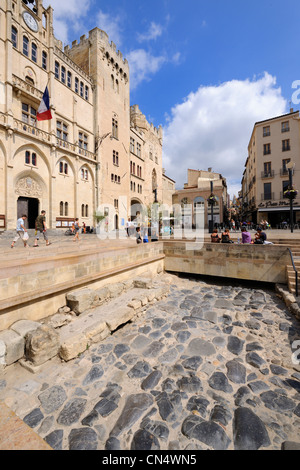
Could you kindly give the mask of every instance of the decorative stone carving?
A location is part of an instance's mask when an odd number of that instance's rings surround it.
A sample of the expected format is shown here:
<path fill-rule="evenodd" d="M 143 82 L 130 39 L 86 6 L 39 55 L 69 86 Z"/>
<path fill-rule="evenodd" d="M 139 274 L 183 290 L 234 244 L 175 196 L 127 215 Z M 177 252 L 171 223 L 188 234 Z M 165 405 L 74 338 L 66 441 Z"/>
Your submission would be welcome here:
<path fill-rule="evenodd" d="M 35 180 L 30 177 L 24 177 L 26 178 L 22 178 L 16 183 L 15 193 L 20 196 L 27 197 L 39 198 L 42 197 L 43 192 L 41 187 Z"/>

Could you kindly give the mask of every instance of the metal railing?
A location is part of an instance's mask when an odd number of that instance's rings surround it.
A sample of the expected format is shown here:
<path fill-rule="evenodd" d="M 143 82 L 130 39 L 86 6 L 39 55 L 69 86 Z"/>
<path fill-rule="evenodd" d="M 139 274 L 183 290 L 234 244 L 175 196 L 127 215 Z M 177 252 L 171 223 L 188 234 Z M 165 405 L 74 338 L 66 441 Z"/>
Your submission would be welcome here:
<path fill-rule="evenodd" d="M 288 248 L 291 258 L 292 264 L 295 274 L 295 294 L 297 298 L 298 296 L 298 272 L 295 266 L 292 252 L 290 248 Z"/>

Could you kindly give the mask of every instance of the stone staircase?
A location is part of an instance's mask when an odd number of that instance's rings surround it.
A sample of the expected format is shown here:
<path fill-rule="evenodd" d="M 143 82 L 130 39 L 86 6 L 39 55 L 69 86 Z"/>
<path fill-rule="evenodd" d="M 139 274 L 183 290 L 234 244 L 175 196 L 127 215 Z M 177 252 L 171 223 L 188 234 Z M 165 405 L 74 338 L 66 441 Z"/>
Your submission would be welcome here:
<path fill-rule="evenodd" d="M 285 240 L 279 240 L 279 244 L 281 245 L 285 245 L 290 248 L 292 253 L 295 267 L 298 273 L 298 289 L 300 294 L 300 241 L 296 240 L 289 241 Z M 286 268 L 287 272 L 287 282 L 289 291 L 293 294 L 297 293 L 296 292 L 296 282 L 295 271 L 292 264 L 292 259 L 290 263 L 291 264 L 288 264 Z"/>

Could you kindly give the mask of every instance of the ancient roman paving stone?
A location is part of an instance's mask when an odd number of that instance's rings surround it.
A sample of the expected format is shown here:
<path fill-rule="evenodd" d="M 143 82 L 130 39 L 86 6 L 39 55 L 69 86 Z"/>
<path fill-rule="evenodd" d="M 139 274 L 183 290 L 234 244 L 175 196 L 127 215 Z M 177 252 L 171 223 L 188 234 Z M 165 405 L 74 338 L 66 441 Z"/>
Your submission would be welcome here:
<path fill-rule="evenodd" d="M 232 387 L 229 383 L 227 378 L 224 373 L 220 372 L 214 372 L 208 381 L 209 386 L 215 390 L 216 390 L 222 391 L 226 393 L 230 393 L 234 392 Z"/>
<path fill-rule="evenodd" d="M 264 424 L 260 418 L 251 410 L 248 408 L 240 407 L 235 410 L 233 423 L 234 445 L 236 450 L 257 450 L 261 447 L 270 447 L 270 441 L 268 433 Z"/>
<path fill-rule="evenodd" d="M 182 433 L 187 437 L 191 439 L 195 439 L 200 441 L 207 445 L 215 450 L 226 450 L 230 444 L 230 440 L 226 434 L 223 428 L 213 421 L 205 421 L 201 418 L 197 416 L 191 416 L 186 418 L 182 425 Z"/>
<path fill-rule="evenodd" d="M 45 441 L 55 450 L 62 450 L 63 442 L 63 430 L 56 430 L 54 431 L 45 437 Z"/>
<path fill-rule="evenodd" d="M 24 421 L 26 424 L 32 428 L 34 428 L 39 424 L 40 424 L 43 419 L 44 419 L 44 415 L 43 414 L 39 408 L 38 408 L 34 410 L 26 416 L 25 415 Z"/>
<path fill-rule="evenodd" d="M 139 312 L 135 319 L 99 342 L 91 345 L 69 362 L 64 362 L 56 358 L 43 364 L 34 376 L 23 367 L 16 382 L 14 366 L 8 366 L 0 383 L 0 400 L 12 404 L 18 415 L 55 450 L 148 450 L 152 451 L 234 449 L 260 450 L 288 448 L 290 443 L 300 444 L 300 366 L 292 363 L 292 342 L 300 339 L 300 325 L 273 290 L 269 288 L 260 289 L 238 285 L 229 285 L 229 280 L 207 280 L 164 274 L 154 281 L 156 291 L 166 282 L 171 289 L 168 297 L 148 303 Z M 81 302 L 93 300 L 95 308 L 107 308 L 110 302 L 116 302 L 119 308 L 128 292 L 128 287 L 121 292 L 118 285 L 113 294 L 114 298 L 105 297 L 109 292 L 87 293 L 87 299 L 76 299 Z M 73 322 L 90 315 L 92 310 L 82 312 L 79 318 L 73 315 Z M 138 298 L 137 288 L 133 288 L 131 298 Z M 150 297 L 153 289 L 146 289 Z"/>
<path fill-rule="evenodd" d="M 110 437 L 117 437 L 121 435 L 124 431 L 131 428 L 131 427 L 144 413 L 153 403 L 153 399 L 151 395 L 144 393 L 139 394 L 134 394 L 129 396 L 126 401 L 125 405 L 119 418 L 113 428 L 110 434 Z"/>
<path fill-rule="evenodd" d="M 43 409 L 45 413 L 49 414 L 52 413 L 60 408 L 67 399 L 67 395 L 64 389 L 60 386 L 54 386 L 49 389 L 48 389 L 41 393 L 38 397 L 41 403 Z"/>
<path fill-rule="evenodd" d="M 244 341 L 239 338 L 235 336 L 229 336 L 228 339 L 227 349 L 233 354 L 237 355 L 237 356 L 242 352 L 244 344 Z"/>
<path fill-rule="evenodd" d="M 87 400 L 79 398 L 74 398 L 68 402 L 60 413 L 57 419 L 58 424 L 66 426 L 69 426 L 77 422 L 84 411 L 86 406 Z"/>
<path fill-rule="evenodd" d="M 82 383 L 83 386 L 88 385 L 95 381 L 100 379 L 103 375 L 104 372 L 102 366 L 100 365 L 94 365 L 88 373 Z"/>
<path fill-rule="evenodd" d="M 133 439 L 131 445 L 131 450 L 154 450 L 152 451 L 160 450 L 160 445 L 158 439 L 152 434 L 149 431 L 141 429 L 134 434 Z"/>
<path fill-rule="evenodd" d="M 230 381 L 236 384 L 244 384 L 246 380 L 246 369 L 243 364 L 236 360 L 233 360 L 226 363 L 227 371 L 227 376 Z"/>
<path fill-rule="evenodd" d="M 88 428 L 82 428 L 78 429 L 73 429 L 69 436 L 69 450 L 97 450 L 98 446 L 98 436 L 96 432 L 92 429 Z"/>

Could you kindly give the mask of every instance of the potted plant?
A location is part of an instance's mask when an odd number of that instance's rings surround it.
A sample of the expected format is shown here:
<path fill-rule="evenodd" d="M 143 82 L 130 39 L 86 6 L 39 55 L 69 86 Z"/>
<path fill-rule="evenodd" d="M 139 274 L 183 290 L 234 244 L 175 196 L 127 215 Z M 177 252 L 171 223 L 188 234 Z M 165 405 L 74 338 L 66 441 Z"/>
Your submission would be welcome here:
<path fill-rule="evenodd" d="M 298 193 L 297 189 L 296 191 L 293 187 L 291 188 L 290 188 L 285 191 L 284 192 L 284 197 L 288 198 L 289 200 L 293 200 L 297 197 Z"/>

